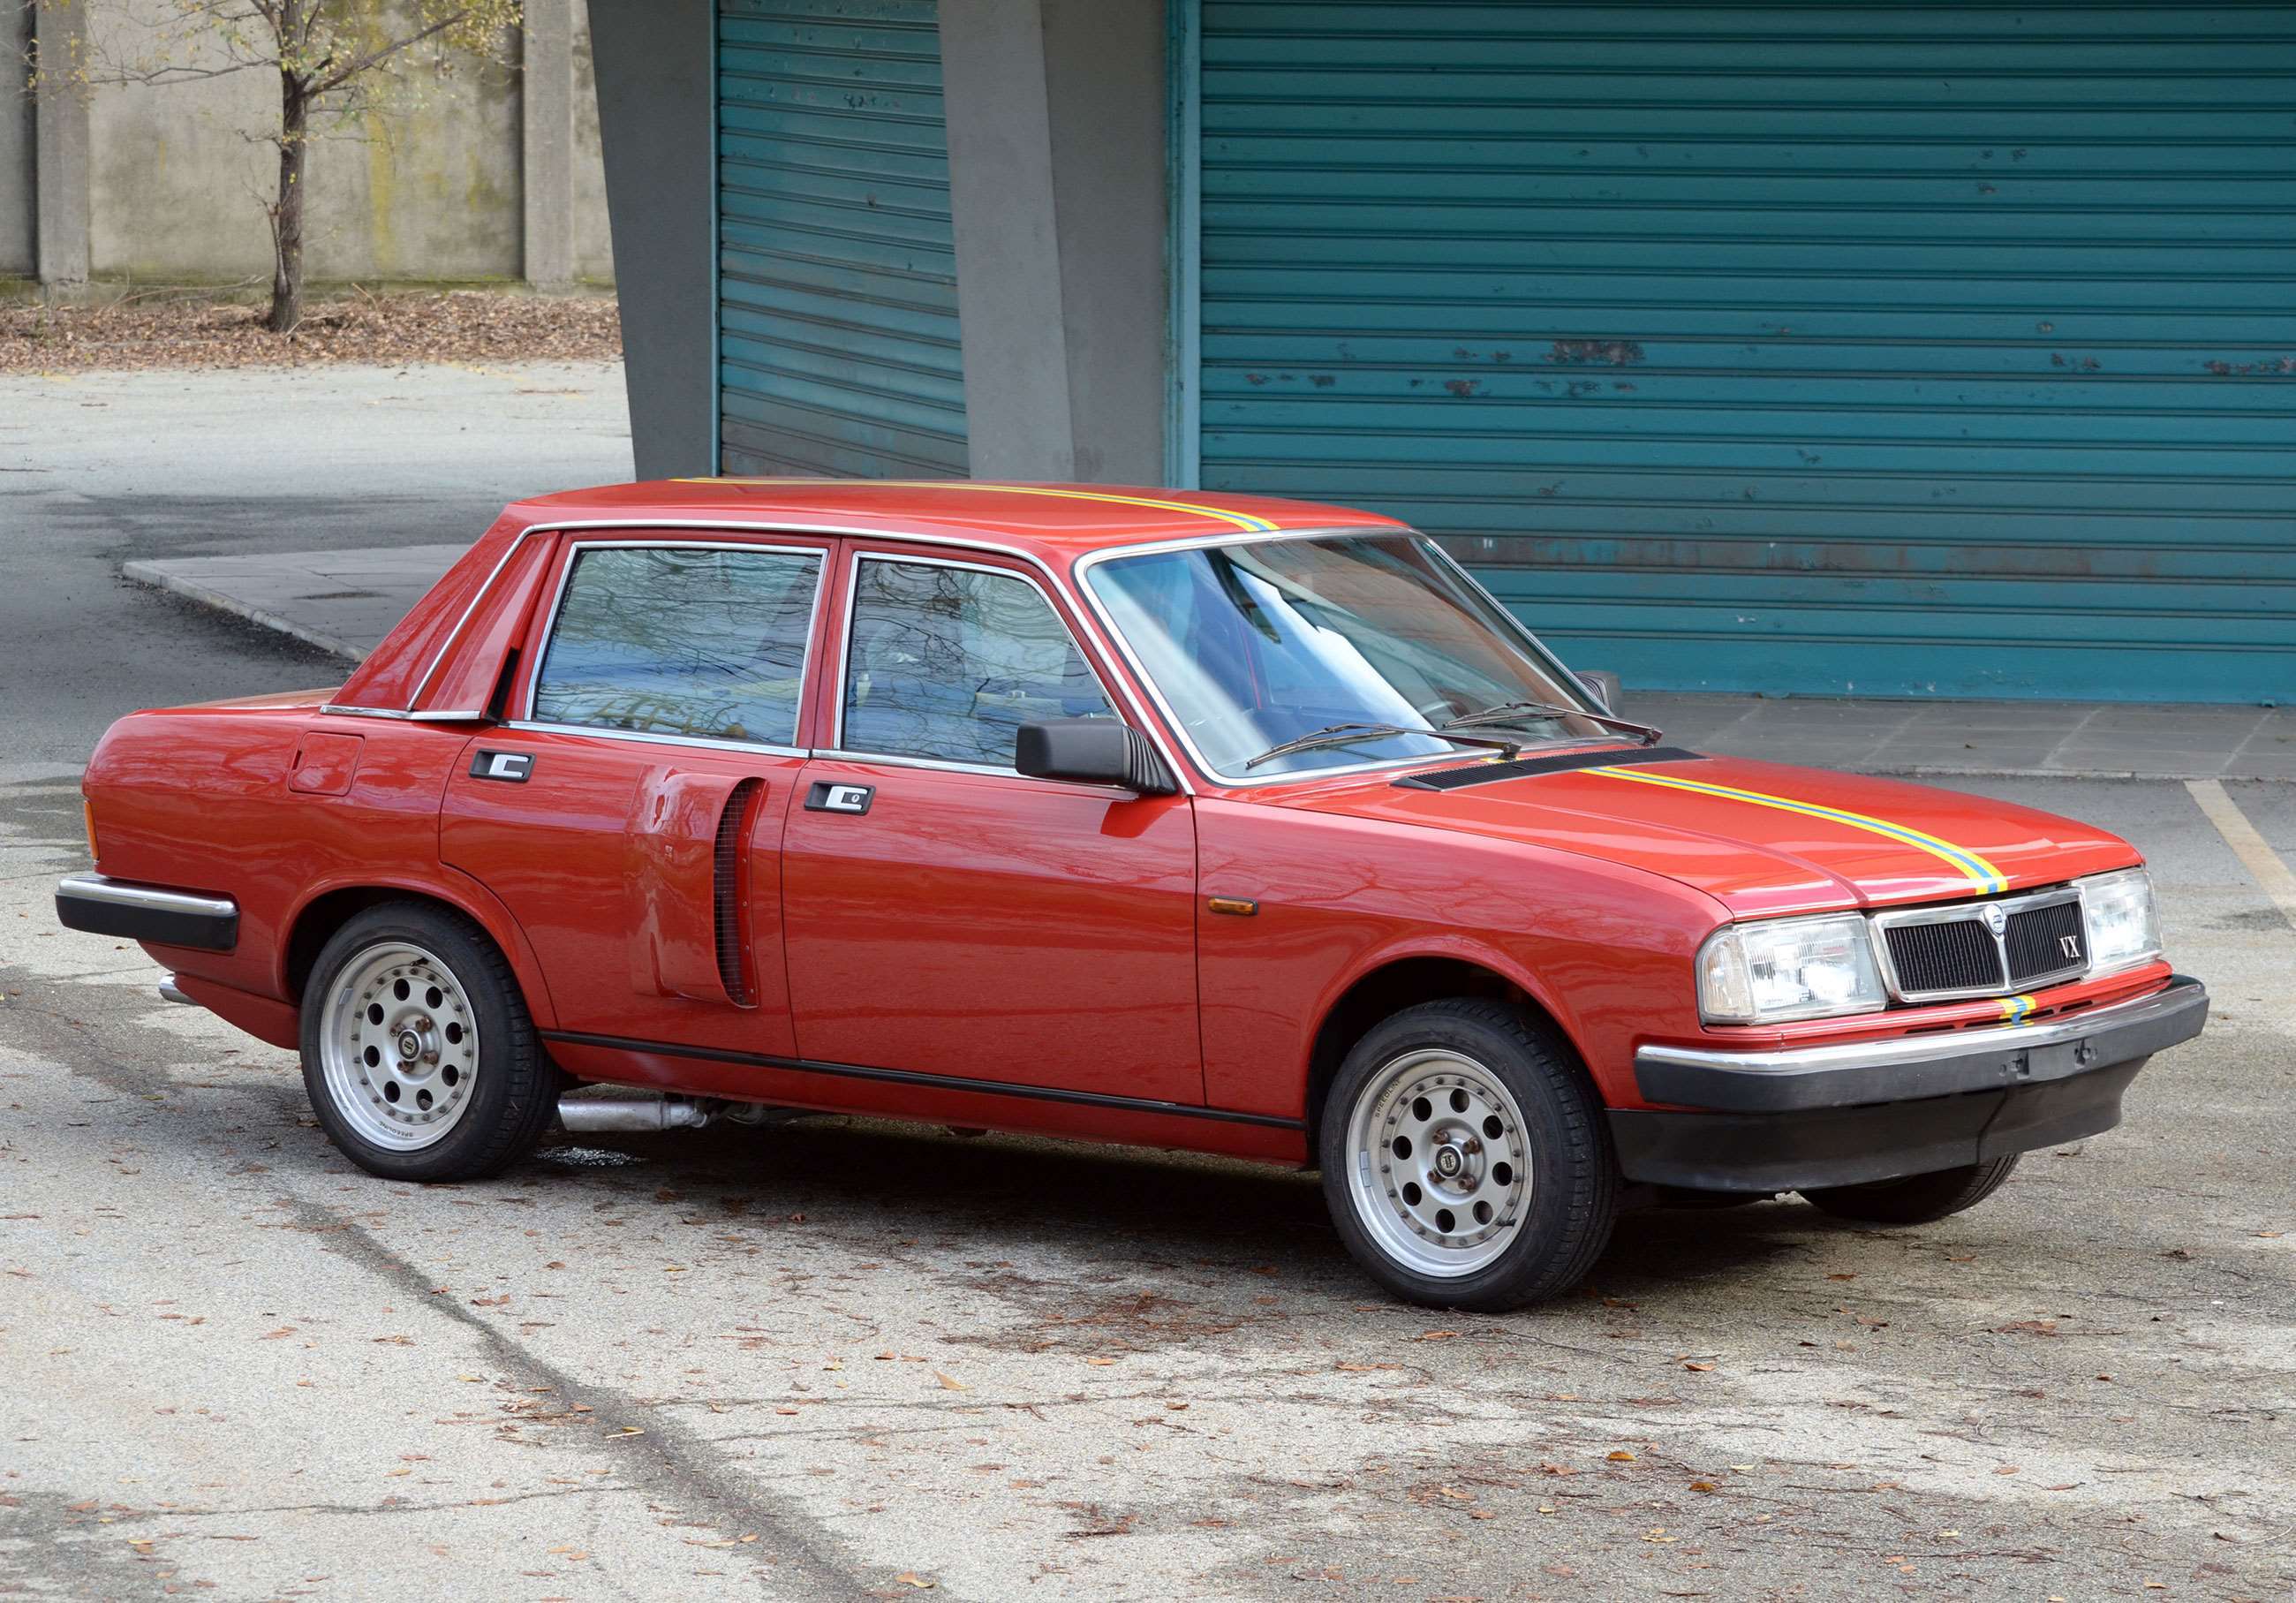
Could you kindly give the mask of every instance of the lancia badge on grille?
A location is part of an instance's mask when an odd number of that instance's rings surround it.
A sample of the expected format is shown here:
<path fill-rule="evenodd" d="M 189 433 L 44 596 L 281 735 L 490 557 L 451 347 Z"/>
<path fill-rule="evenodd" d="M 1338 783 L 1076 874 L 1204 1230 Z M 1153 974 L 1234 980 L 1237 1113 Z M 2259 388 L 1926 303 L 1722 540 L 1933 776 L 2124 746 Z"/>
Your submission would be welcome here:
<path fill-rule="evenodd" d="M 1998 904 L 1987 904 L 1983 909 L 1983 917 L 1988 930 L 1997 937 L 2005 930 L 2006 916 Z"/>

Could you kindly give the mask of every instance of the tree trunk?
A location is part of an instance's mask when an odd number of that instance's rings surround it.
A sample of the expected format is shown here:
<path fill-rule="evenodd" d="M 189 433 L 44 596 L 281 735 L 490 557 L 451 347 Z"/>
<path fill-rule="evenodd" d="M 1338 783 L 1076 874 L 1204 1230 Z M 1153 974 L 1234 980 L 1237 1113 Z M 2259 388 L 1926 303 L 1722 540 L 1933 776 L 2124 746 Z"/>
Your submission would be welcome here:
<path fill-rule="evenodd" d="M 299 325 L 303 313 L 303 242 L 305 175 L 309 108 L 303 84 L 295 74 L 283 70 L 279 179 L 274 220 L 275 275 L 267 327 L 275 333 L 291 333 Z"/>

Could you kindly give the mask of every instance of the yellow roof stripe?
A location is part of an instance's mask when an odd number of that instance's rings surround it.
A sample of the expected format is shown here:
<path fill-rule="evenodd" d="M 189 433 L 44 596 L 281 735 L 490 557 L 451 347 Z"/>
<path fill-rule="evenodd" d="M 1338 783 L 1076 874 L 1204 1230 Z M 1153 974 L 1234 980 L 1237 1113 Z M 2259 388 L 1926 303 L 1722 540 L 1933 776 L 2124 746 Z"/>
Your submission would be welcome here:
<path fill-rule="evenodd" d="M 1026 486 L 969 481 L 922 481 L 716 476 L 677 478 L 676 482 L 746 483 L 765 485 L 874 484 L 905 488 L 969 490 L 1099 502 L 1197 515 L 1224 522 L 1248 532 L 1279 532 L 1281 526 L 1267 519 L 1194 503 L 1086 489 L 1042 486 Z"/>
<path fill-rule="evenodd" d="M 1756 791 L 1632 769 L 1605 766 L 1585 770 L 1591 774 L 1704 794 L 1834 822 L 1914 847 L 1952 866 L 1982 892 L 2006 890 L 2009 879 L 1999 868 L 1976 852 L 1904 825 L 1849 810 Z"/>

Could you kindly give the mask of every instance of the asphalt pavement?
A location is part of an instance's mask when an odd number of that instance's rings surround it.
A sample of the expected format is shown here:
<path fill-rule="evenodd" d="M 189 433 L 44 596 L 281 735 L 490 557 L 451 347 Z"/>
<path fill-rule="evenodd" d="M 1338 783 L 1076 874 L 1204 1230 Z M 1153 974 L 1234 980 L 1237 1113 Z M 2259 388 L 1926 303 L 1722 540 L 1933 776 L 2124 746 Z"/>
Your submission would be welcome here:
<path fill-rule="evenodd" d="M 463 538 L 516 493 L 614 476 L 612 418 L 521 373 L 448 399 L 482 407 L 485 441 L 446 440 L 439 385 L 372 396 L 398 447 L 330 431 L 327 465 L 280 456 L 276 412 L 231 423 L 227 398 L 129 426 L 115 413 L 24 448 L 32 464 L 88 464 L 28 491 L 0 475 L 12 567 L 0 619 L 0 1595 L 409 1598 L 1871 1599 L 1876 1597 L 2288 1599 L 2296 1579 L 2296 924 L 2271 875 L 2296 864 L 2296 785 L 1968 777 L 1941 782 L 2092 819 L 2135 839 L 2154 867 L 2172 956 L 2215 992 L 2210 1032 L 2138 1078 L 2120 1130 L 2034 1156 L 1980 1209 L 1915 1230 L 1862 1230 L 1791 1203 L 1629 1217 L 1581 1296 L 1505 1318 L 1431 1313 L 1384 1301 L 1344 1258 L 1310 1178 L 1235 1163 L 835 1119 L 634 1138 L 559 1139 L 496 1182 L 433 1189 L 374 1181 L 340 1159 L 310 1121 L 294 1058 L 154 994 L 155 968 L 135 947 L 56 927 L 50 886 L 85 860 L 74 775 L 103 723 L 123 707 L 324 682 L 334 662 L 112 580 L 127 554 L 284 550 Z M 314 390 L 299 414 L 370 416 Z"/>

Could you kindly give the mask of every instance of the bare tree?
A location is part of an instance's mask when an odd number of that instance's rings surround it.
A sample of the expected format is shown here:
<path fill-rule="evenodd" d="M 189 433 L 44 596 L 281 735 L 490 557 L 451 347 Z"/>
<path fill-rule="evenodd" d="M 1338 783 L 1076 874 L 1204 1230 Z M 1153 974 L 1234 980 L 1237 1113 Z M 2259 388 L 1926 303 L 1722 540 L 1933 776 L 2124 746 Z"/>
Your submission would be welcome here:
<path fill-rule="evenodd" d="M 33 87 L 41 92 L 82 92 L 115 83 L 156 85 L 213 78 L 251 71 L 276 74 L 280 98 L 277 121 L 251 136 L 277 148 L 277 190 L 265 204 L 273 238 L 274 277 L 267 327 L 281 333 L 293 331 L 303 316 L 306 168 L 309 144 L 355 119 L 382 108 L 386 90 L 402 108 L 419 102 L 425 89 L 473 60 L 504 59 L 521 18 L 520 0 L 119 0 L 123 42 L 116 48 L 88 43 L 80 60 L 33 62 Z M 49 10 L 85 7 L 90 0 L 34 0 Z"/>

